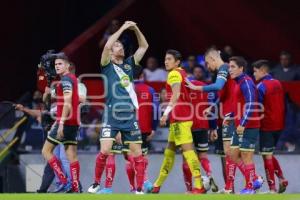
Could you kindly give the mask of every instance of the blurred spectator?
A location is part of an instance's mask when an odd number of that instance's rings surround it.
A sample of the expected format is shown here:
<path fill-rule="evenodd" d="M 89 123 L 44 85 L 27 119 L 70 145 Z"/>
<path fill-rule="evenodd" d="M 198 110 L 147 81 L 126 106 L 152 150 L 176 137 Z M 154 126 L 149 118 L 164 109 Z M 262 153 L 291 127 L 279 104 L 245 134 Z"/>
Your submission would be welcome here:
<path fill-rule="evenodd" d="M 234 54 L 233 49 L 230 45 L 226 45 L 226 47 L 225 45 L 221 54 L 222 59 L 226 62 L 228 62 L 230 57 L 232 57 Z"/>
<path fill-rule="evenodd" d="M 188 79 L 192 80 L 205 81 L 205 79 L 206 81 L 205 74 L 203 67 L 199 66 L 195 66 L 192 71 L 192 76 Z"/>
<path fill-rule="evenodd" d="M 300 80 L 299 71 L 299 69 L 293 64 L 292 63 L 292 56 L 289 52 L 285 51 L 282 51 L 280 54 L 280 63 L 273 69 L 271 73 L 273 76 L 275 78 L 281 81 L 289 81 Z"/>
<path fill-rule="evenodd" d="M 290 152 L 295 150 L 296 146 L 296 142 L 299 141 L 299 136 L 300 132 L 299 132 L 297 124 L 298 124 L 300 117 L 300 111 L 296 104 L 291 101 L 288 95 L 286 95 L 286 117 L 285 128 L 279 142 L 278 147 L 283 145 L 288 149 L 286 150 Z M 296 65 L 292 64 L 292 55 L 288 52 L 283 50 L 280 54 L 280 62 L 271 72 L 274 77 L 275 78 L 281 81 L 291 81 L 300 80 L 299 71 L 299 69 L 297 69 Z"/>
<path fill-rule="evenodd" d="M 233 50 L 231 46 L 227 45 L 224 47 L 224 53 L 225 53 L 230 57 L 234 56 L 233 55 Z"/>
<path fill-rule="evenodd" d="M 37 90 L 33 93 L 32 102 L 30 106 L 33 109 L 37 109 L 39 110 L 44 108 L 44 105 L 42 101 L 42 93 L 39 91 Z"/>
<path fill-rule="evenodd" d="M 163 82 L 166 81 L 167 76 L 167 72 L 163 69 L 159 68 L 159 64 L 157 59 L 154 57 L 150 57 L 147 59 L 146 66 L 146 67 L 143 72 L 144 72 L 144 77 L 146 81 L 152 82 L 159 81 Z"/>
<path fill-rule="evenodd" d="M 197 66 L 197 64 L 196 57 L 194 55 L 190 55 L 190 57 L 189 55 L 186 63 L 185 70 L 186 71 L 188 75 L 192 75 L 193 71 L 193 68 Z"/>

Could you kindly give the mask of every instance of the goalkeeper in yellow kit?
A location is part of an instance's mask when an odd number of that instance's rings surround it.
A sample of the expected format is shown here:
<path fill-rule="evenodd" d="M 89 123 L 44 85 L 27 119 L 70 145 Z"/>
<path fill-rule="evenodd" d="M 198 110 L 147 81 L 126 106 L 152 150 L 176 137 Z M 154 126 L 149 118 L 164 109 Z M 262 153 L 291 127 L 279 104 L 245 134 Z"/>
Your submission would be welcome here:
<path fill-rule="evenodd" d="M 174 164 L 176 147 L 180 147 L 182 150 L 184 159 L 186 160 L 194 178 L 194 187 L 191 193 L 197 194 L 201 194 L 206 192 L 203 186 L 201 179 L 200 164 L 197 156 L 194 151 L 194 147 L 191 130 L 194 110 L 190 98 L 190 90 L 185 85 L 186 72 L 179 66 L 182 58 L 181 54 L 175 50 L 167 50 L 165 58 L 165 66 L 167 71 L 169 71 L 166 88 L 169 97 L 170 97 L 168 105 L 160 121 L 161 126 L 165 126 L 169 115 L 170 121 L 170 125 L 168 143 L 164 153 L 164 159 L 160 171 L 159 176 L 155 182 L 152 193 L 159 193 L 160 188 L 166 179 Z"/>

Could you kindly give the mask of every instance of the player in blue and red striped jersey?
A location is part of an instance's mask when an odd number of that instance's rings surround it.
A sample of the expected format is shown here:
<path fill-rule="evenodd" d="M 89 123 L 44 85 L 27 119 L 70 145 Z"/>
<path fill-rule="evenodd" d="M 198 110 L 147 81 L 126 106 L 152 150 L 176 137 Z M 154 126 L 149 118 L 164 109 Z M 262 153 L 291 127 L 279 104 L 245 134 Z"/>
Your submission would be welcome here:
<path fill-rule="evenodd" d="M 284 92 L 281 83 L 275 79 L 269 74 L 270 66 L 269 62 L 266 60 L 259 60 L 253 63 L 254 71 L 254 78 L 260 83 L 257 85 L 258 93 L 258 100 L 264 107 L 263 117 L 261 121 L 260 134 L 260 151 L 263 157 L 266 174 L 269 187 L 271 193 L 277 192 L 275 184 L 275 172 L 279 179 L 279 193 L 285 192 L 288 182 L 284 177 L 279 163 L 273 154 L 273 152 L 276 146 L 277 142 L 280 137 L 281 132 L 284 128 L 285 105 L 284 102 Z"/>
<path fill-rule="evenodd" d="M 234 133 L 231 146 L 231 153 L 230 151 L 231 158 L 234 162 L 238 163 L 241 158 L 244 164 L 244 175 L 246 183 L 245 188 L 239 193 L 244 194 L 254 194 L 255 190 L 259 189 L 262 185 L 263 181 L 261 177 L 257 176 L 255 170 L 255 165 L 253 159 L 255 148 L 256 143 L 258 139 L 260 124 L 259 112 L 258 111 L 259 107 L 257 97 L 257 92 L 256 87 L 253 81 L 249 76 L 244 73 L 244 70 L 247 65 L 246 60 L 242 57 L 236 57 L 238 56 L 229 58 L 229 71 L 231 78 L 235 80 L 237 84 L 235 86 L 233 95 L 234 115 L 236 130 Z"/>
<path fill-rule="evenodd" d="M 213 192 L 218 192 L 218 187 L 215 182 L 212 176 L 212 171 L 210 162 L 207 155 L 207 152 L 209 148 L 208 143 L 208 135 L 211 130 L 211 137 L 213 133 L 216 138 L 218 133 L 216 132 L 217 126 L 215 119 L 211 120 L 207 120 L 206 116 L 204 114 L 205 109 L 207 109 L 215 99 L 217 95 L 213 92 L 207 93 L 202 92 L 193 90 L 191 90 L 190 95 L 192 104 L 194 108 L 193 122 L 192 131 L 193 140 L 195 147 L 197 153 L 202 167 L 206 173 L 207 177 L 208 177 L 210 186 Z M 183 170 L 184 179 L 187 191 L 192 191 L 192 175 L 187 163 L 183 158 L 182 170 Z M 191 80 L 192 83 L 197 86 L 203 86 L 208 84 L 198 80 Z"/>
<path fill-rule="evenodd" d="M 48 162 L 59 179 L 61 183 L 65 185 L 65 189 L 69 192 L 79 192 L 79 177 L 80 167 L 77 156 L 77 134 L 79 125 L 78 116 L 79 97 L 78 92 L 78 82 L 76 76 L 70 72 L 69 67 L 70 67 L 70 63 L 65 55 L 62 54 L 57 56 L 55 60 L 55 68 L 56 72 L 60 77 L 60 81 L 56 85 L 57 118 L 50 131 L 49 132 L 47 139 L 43 147 L 42 152 L 43 155 Z M 67 178 L 62 169 L 61 164 L 57 157 L 53 155 L 53 151 L 56 145 L 61 143 L 65 144 L 66 149 L 66 153 L 67 157 L 70 162 L 70 167 L 72 184 L 71 188 L 68 184 Z"/>

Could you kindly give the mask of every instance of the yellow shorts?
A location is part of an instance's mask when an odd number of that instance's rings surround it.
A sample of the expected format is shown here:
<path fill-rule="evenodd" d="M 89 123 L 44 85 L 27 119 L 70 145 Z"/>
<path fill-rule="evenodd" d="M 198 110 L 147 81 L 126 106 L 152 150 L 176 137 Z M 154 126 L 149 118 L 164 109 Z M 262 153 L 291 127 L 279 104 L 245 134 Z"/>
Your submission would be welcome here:
<path fill-rule="evenodd" d="M 193 143 L 193 139 L 191 129 L 193 122 L 191 121 L 186 121 L 184 122 L 177 122 L 171 123 L 169 129 L 169 133 L 168 142 L 173 142 L 177 145 L 176 146 L 189 143 Z"/>

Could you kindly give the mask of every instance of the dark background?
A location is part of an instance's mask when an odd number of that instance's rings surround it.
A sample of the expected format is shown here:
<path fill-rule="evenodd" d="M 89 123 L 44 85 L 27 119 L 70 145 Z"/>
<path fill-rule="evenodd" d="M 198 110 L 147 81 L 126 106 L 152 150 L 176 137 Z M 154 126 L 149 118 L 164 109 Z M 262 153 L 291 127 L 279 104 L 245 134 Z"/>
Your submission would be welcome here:
<path fill-rule="evenodd" d="M 191 53 L 200 53 L 213 44 L 219 47 L 229 44 L 240 54 L 251 60 L 258 58 L 267 58 L 277 62 L 279 52 L 284 49 L 292 53 L 296 62 L 300 63 L 300 1 L 275 1 L 241 0 L 218 1 L 214 0 L 207 1 L 195 0 L 137 0 L 124 12 L 119 14 L 118 18 L 122 21 L 129 19 L 136 21 L 145 35 L 150 45 L 147 56 L 152 55 L 162 58 L 165 50 L 169 48 L 174 48 L 179 50 L 186 56 Z M 1 63 L 0 80 L 1 87 L 0 100 L 15 100 L 27 91 L 34 91 L 36 84 L 36 71 L 40 56 L 49 49 L 61 50 L 79 35 L 103 16 L 121 0 L 76 1 L 66 0 L 38 1 L 28 1 L 1 1 L 0 15 L 1 23 Z M 79 73 L 98 71 L 99 49 L 96 43 L 103 33 L 100 33 L 75 52 L 72 52 L 70 56 L 77 66 Z"/>

